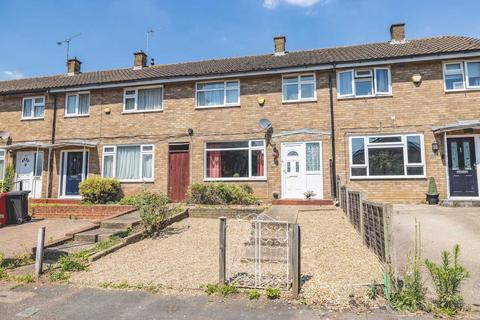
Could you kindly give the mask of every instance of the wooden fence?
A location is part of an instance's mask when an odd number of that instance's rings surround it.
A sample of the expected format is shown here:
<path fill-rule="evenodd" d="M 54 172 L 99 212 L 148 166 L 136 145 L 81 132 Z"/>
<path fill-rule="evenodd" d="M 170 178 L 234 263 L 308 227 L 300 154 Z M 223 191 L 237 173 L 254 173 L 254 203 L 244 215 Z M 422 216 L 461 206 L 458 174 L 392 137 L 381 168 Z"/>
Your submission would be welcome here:
<path fill-rule="evenodd" d="M 378 202 L 368 201 L 362 192 L 349 190 L 349 186 L 341 185 L 337 178 L 339 201 L 340 206 L 354 227 L 360 234 L 365 245 L 371 249 L 378 257 L 384 263 L 390 264 L 392 257 L 392 235 L 391 231 L 392 221 L 392 206 L 388 204 Z"/>

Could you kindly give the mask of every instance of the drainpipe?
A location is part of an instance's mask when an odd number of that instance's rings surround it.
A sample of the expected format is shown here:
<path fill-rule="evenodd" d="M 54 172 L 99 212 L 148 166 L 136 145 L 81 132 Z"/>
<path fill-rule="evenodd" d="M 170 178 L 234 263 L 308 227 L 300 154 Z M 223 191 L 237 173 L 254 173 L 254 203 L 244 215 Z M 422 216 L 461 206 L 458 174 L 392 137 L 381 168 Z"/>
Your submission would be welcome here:
<path fill-rule="evenodd" d="M 52 151 L 53 146 L 49 148 L 48 158 L 47 187 L 46 198 L 50 198 L 52 194 L 52 185 L 51 185 L 53 170 Z M 52 125 L 51 142 L 52 146 L 55 143 L 56 133 L 57 108 L 57 94 L 54 94 L 53 116 Z"/>
<path fill-rule="evenodd" d="M 332 161 L 331 165 L 332 173 L 332 180 L 331 182 L 333 199 L 337 200 L 336 179 L 336 159 L 335 136 L 335 130 L 334 109 L 333 88 L 332 73 L 329 73 L 329 81 L 328 83 L 329 87 L 330 109 L 331 136 L 331 143 Z M 335 65 L 333 65 L 333 71 L 335 71 Z"/>

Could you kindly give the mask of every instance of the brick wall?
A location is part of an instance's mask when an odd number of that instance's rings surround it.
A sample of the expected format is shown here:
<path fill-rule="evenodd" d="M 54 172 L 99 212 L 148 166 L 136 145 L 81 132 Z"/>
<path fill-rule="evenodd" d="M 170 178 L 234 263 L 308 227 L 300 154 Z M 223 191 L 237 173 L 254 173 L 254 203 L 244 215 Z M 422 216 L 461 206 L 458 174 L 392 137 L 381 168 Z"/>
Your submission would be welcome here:
<path fill-rule="evenodd" d="M 124 205 L 82 205 L 54 204 L 46 205 L 36 204 L 29 207 L 30 214 L 33 214 L 35 218 L 62 219 L 68 218 L 73 219 L 102 220 L 112 216 L 130 212 L 136 208 L 134 206 Z"/>

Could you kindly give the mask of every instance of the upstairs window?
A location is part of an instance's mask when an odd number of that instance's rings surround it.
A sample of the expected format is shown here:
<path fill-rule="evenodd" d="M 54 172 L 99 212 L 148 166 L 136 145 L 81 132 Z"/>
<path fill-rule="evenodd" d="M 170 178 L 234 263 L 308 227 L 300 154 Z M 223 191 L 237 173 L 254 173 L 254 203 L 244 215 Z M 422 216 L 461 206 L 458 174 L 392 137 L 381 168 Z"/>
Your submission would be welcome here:
<path fill-rule="evenodd" d="M 133 88 L 125 89 L 124 94 L 124 113 L 135 112 L 142 112 L 163 111 L 163 87 L 159 87 L 137 88 Z"/>
<path fill-rule="evenodd" d="M 408 134 L 406 135 L 366 136 L 355 136 L 350 138 L 350 175 L 352 179 L 357 178 L 365 179 L 366 178 L 412 178 L 425 176 L 425 166 L 424 153 L 423 136 L 419 134 Z"/>
<path fill-rule="evenodd" d="M 316 89 L 315 74 L 306 74 L 304 75 L 288 76 L 284 76 L 283 79 L 282 92 L 283 90 L 283 102 L 311 101 L 316 99 Z"/>
<path fill-rule="evenodd" d="M 392 93 L 391 86 L 391 76 L 389 68 L 370 68 L 368 69 L 354 69 L 343 71 L 337 73 L 337 83 L 338 97 L 368 97 L 384 95 L 388 95 Z"/>
<path fill-rule="evenodd" d="M 480 61 L 457 61 L 459 62 L 447 63 L 444 64 L 444 83 L 445 91 L 456 91 L 468 89 L 480 89 Z"/>
<path fill-rule="evenodd" d="M 65 116 L 81 116 L 89 114 L 90 102 L 90 95 L 87 91 L 86 93 L 71 94 L 67 94 L 66 99 Z"/>
<path fill-rule="evenodd" d="M 44 117 L 45 103 L 45 98 L 43 97 L 31 97 L 27 98 L 24 98 L 22 104 L 22 118 L 25 119 L 41 119 Z"/>
<path fill-rule="evenodd" d="M 204 82 L 196 83 L 196 108 L 213 107 L 236 106 L 240 105 L 240 84 L 238 80 L 233 81 Z"/>

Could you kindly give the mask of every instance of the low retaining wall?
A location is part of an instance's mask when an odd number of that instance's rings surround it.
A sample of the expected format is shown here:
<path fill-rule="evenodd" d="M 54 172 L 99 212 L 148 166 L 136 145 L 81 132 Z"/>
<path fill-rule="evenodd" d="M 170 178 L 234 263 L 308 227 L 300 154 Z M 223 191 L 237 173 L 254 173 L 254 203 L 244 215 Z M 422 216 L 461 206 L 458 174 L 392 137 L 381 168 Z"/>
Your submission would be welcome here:
<path fill-rule="evenodd" d="M 233 218 L 240 217 L 242 218 L 254 214 L 258 214 L 265 211 L 265 207 L 243 208 L 213 207 L 196 207 L 192 208 L 189 208 L 188 211 L 189 216 L 193 218 L 212 218 L 216 219 L 220 217 L 224 217 Z"/>
<path fill-rule="evenodd" d="M 68 218 L 73 219 L 102 220 L 116 216 L 122 215 L 136 210 L 136 207 L 129 205 L 88 205 L 50 204 L 46 205 L 38 204 L 34 204 L 29 207 L 30 214 L 37 218 L 62 219 Z"/>

